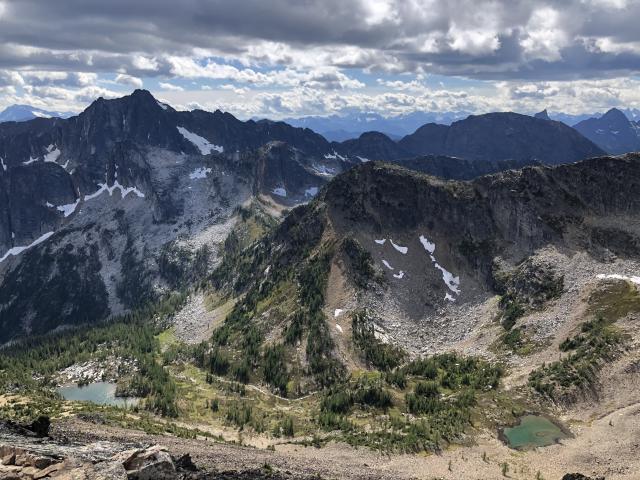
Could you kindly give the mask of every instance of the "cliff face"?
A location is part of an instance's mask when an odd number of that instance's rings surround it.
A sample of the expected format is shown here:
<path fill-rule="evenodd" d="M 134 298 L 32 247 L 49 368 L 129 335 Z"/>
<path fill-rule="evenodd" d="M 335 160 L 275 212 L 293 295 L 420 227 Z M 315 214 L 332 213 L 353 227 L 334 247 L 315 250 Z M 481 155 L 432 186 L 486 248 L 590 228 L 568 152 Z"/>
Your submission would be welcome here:
<path fill-rule="evenodd" d="M 185 272 L 198 257 L 201 271 L 209 271 L 218 260 L 218 248 L 232 226 L 236 207 L 262 195 L 290 207 L 310 200 L 330 177 L 346 168 L 338 157 L 324 158 L 330 150 L 328 142 L 311 131 L 272 122 L 242 122 L 222 112 L 178 112 L 161 103 L 146 91 L 136 91 L 132 95 L 114 100 L 99 99 L 78 116 L 67 119 L 41 119 L 20 123 L 11 122 L 0 124 L 0 307 L 1 342 L 25 333 L 43 333 L 62 324 L 94 322 L 144 304 L 178 282 L 175 271 Z"/>
<path fill-rule="evenodd" d="M 488 260 L 497 254 L 506 255 L 516 260 L 547 244 L 557 244 L 576 249 L 616 248 L 599 234 L 605 223 L 608 229 L 630 238 L 625 248 L 617 248 L 619 255 L 635 254 L 636 227 L 624 221 L 626 217 L 636 218 L 640 202 L 640 155 L 630 155 L 622 158 L 595 158 L 575 164 L 552 167 L 529 167 L 482 177 L 470 182 L 447 182 L 388 165 L 370 164 L 350 171 L 334 180 L 324 192 L 321 199 L 328 205 L 335 224 L 341 226 L 345 233 L 364 231 L 379 235 L 391 233 L 397 237 L 406 232 L 422 231 L 433 238 L 441 238 L 453 246 L 465 243 L 492 246 L 486 253 Z M 457 262 L 465 257 L 459 253 Z"/>
<path fill-rule="evenodd" d="M 335 237 L 356 239 L 371 256 L 375 265 L 388 281 L 390 298 L 411 318 L 423 318 L 434 314 L 440 308 L 474 302 L 496 290 L 496 259 L 514 266 L 540 249 L 549 246 L 580 252 L 599 258 L 610 253 L 624 258 L 638 256 L 640 239 L 637 223 L 627 219 L 637 217 L 640 188 L 640 156 L 629 156 L 621 159 L 600 158 L 560 167 L 531 167 L 478 178 L 470 182 L 447 182 L 388 165 L 368 164 L 350 171 L 331 182 L 318 200 L 324 204 Z"/>

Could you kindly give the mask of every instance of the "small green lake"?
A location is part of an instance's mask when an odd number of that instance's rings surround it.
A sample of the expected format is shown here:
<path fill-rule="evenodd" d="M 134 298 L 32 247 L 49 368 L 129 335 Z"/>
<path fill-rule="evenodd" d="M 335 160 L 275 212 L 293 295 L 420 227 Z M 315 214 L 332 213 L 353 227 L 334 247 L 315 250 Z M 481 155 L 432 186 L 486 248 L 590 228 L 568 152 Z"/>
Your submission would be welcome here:
<path fill-rule="evenodd" d="M 557 425 L 545 417 L 533 415 L 526 415 L 521 417 L 519 422 L 516 426 L 505 428 L 503 432 L 506 442 L 511 448 L 518 449 L 525 449 L 548 446 L 553 444 L 560 440 L 569 436 Z"/>
<path fill-rule="evenodd" d="M 107 382 L 97 382 L 84 386 L 70 385 L 61 387 L 57 389 L 58 393 L 66 400 L 75 401 L 85 401 L 103 405 L 109 405 L 121 407 L 134 406 L 138 403 L 138 398 L 132 398 L 116 397 L 116 384 Z"/>

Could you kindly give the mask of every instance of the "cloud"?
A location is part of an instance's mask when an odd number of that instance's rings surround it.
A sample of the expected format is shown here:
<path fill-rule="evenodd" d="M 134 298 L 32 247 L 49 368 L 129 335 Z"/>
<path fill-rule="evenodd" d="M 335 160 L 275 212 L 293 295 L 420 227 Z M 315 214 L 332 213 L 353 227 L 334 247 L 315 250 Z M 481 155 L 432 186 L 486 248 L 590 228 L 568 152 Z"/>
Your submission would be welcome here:
<path fill-rule="evenodd" d="M 590 38 L 594 44 L 604 38 L 621 48 L 640 39 L 635 19 L 640 15 L 640 2 L 620 0 L 551 0 L 545 3 L 522 0 L 453 0 L 446 2 L 431 0 L 319 0 L 303 3 L 292 0 L 239 0 L 231 3 L 223 0 L 188 0 L 178 3 L 171 0 L 115 0 L 101 3 L 72 0 L 45 2 L 37 0 L 15 0 L 7 3 L 2 17 L 0 65 L 42 69 L 46 65 L 98 72 L 108 70 L 140 76 L 140 72 L 162 75 L 164 67 L 180 67 L 171 59 L 198 56 L 197 51 L 239 62 L 253 61 L 294 68 L 297 61 L 310 51 L 316 67 L 340 66 L 339 51 L 349 48 L 350 63 L 366 62 L 372 68 L 389 67 L 412 72 L 421 67 L 444 74 L 505 78 L 526 78 L 534 60 L 545 60 L 549 74 L 575 76 L 576 63 L 566 58 L 567 49 L 586 57 L 608 55 L 604 50 L 588 50 L 581 39 Z M 618 62 L 608 62 L 604 59 L 598 63 L 606 68 L 604 74 L 612 76 L 622 67 Z M 627 69 L 637 70 L 639 57 L 635 53 Z M 585 61 L 583 69 L 588 76 L 597 76 Z"/>
<path fill-rule="evenodd" d="M 184 88 L 170 83 L 164 82 L 159 82 L 159 84 L 160 88 L 164 90 L 175 91 L 184 91 Z"/>
<path fill-rule="evenodd" d="M 118 74 L 115 78 L 115 82 L 120 84 L 125 85 L 131 86 L 135 88 L 142 88 L 144 82 L 139 78 L 130 75 L 122 74 Z"/>
<path fill-rule="evenodd" d="M 182 106 L 194 101 L 204 104 L 209 91 L 245 97 L 226 104 L 244 111 L 286 112 L 315 111 L 321 107 L 329 111 L 371 101 L 380 106 L 386 101 L 389 108 L 452 108 L 474 99 L 476 108 L 496 106 L 529 106 L 532 99 L 561 98 L 568 91 L 603 91 L 606 99 L 610 96 L 603 83 L 576 84 L 580 81 L 609 82 L 625 89 L 633 85 L 618 79 L 633 78 L 640 73 L 640 1 L 630 0 L 455 0 L 311 0 L 304 2 L 293 0 L 183 0 L 111 0 L 105 3 L 80 0 L 0 0 L 0 88 L 12 88 L 20 95 L 51 92 L 50 102 L 58 102 L 61 90 L 77 102 L 107 85 L 110 92 L 157 83 L 162 91 L 173 94 L 190 93 L 185 79 L 205 85 L 189 99 L 181 97 Z M 441 77 L 452 99 L 448 102 L 429 89 L 418 76 L 425 73 Z M 480 90 L 470 91 L 466 85 L 450 87 L 447 78 L 473 79 Z M 599 103 L 593 95 L 577 95 L 576 103 L 584 106 L 587 97 Z M 636 101 L 627 91 L 618 98 Z M 219 85 L 232 85 L 231 89 L 221 89 Z M 29 97 L 38 102 L 46 97 Z M 0 102 L 9 102 L 8 94 Z"/>

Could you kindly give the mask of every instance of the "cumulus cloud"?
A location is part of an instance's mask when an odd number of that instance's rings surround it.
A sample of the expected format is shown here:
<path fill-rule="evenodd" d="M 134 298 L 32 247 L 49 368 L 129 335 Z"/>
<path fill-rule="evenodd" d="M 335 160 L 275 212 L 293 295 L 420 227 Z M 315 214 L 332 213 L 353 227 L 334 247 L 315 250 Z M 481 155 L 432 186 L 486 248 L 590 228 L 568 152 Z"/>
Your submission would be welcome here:
<path fill-rule="evenodd" d="M 135 88 L 142 88 L 144 82 L 140 78 L 125 74 L 118 74 L 115 78 L 115 82 L 120 84 L 125 85 L 131 86 Z"/>
<path fill-rule="evenodd" d="M 299 112 L 324 108 L 330 111 L 359 103 L 390 102 L 383 108 L 448 108 L 474 100 L 476 108 L 494 106 L 498 100 L 503 108 L 530 106 L 533 99 L 570 98 L 566 92 L 603 91 L 606 99 L 610 96 L 602 81 L 623 89 L 635 84 L 617 80 L 635 78 L 640 70 L 640 31 L 636 26 L 640 13 L 639 0 L 481 0 L 314 0 L 303 2 L 292 0 L 182 0 L 111 0 L 107 3 L 83 0 L 0 0 L 0 88 L 12 89 L 26 96 L 51 92 L 53 103 L 65 95 L 78 102 L 89 93 L 122 93 L 125 87 L 141 88 L 150 77 L 164 93 L 187 94 L 186 80 L 205 85 L 198 92 L 217 91 L 244 97 L 242 111 Z M 428 87 L 417 77 L 424 73 L 446 77 L 461 77 L 479 82 L 479 90 L 471 91 L 466 86 L 444 89 L 452 96 L 450 102 Z M 193 100 L 205 104 L 202 96 L 180 100 L 184 106 Z M 635 96 L 627 91 L 618 98 L 634 102 Z M 578 106 L 588 98 L 594 95 L 573 97 Z M 0 103 L 7 103 L 14 93 L 5 93 Z M 219 85 L 233 85 L 231 89 L 222 89 Z M 592 84 L 574 83 L 588 79 Z M 226 103 L 238 108 L 239 102 Z"/>

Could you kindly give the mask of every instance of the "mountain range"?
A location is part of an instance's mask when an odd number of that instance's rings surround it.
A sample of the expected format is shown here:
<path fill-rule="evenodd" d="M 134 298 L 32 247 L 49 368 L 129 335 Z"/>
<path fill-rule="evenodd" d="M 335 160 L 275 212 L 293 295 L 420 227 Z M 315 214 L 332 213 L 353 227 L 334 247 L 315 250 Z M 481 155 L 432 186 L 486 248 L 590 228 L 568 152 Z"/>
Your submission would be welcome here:
<path fill-rule="evenodd" d="M 574 126 L 575 129 L 595 143 L 605 151 L 612 154 L 621 154 L 640 150 L 640 125 L 636 122 L 629 119 L 622 111 L 614 108 L 597 118 L 591 118 L 580 122 Z"/>
<path fill-rule="evenodd" d="M 297 127 L 309 128 L 321 134 L 330 141 L 340 142 L 358 137 L 365 132 L 374 131 L 381 132 L 395 140 L 414 132 L 418 128 L 426 123 L 449 124 L 456 120 L 468 117 L 468 112 L 446 112 L 442 113 L 418 112 L 390 117 L 386 117 L 374 112 L 357 112 L 347 112 L 341 115 L 319 116 L 311 116 L 296 118 L 285 118 L 285 122 Z"/>
<path fill-rule="evenodd" d="M 212 269 L 221 255 L 208 239 L 224 239 L 237 218 L 235 209 L 257 201 L 262 209 L 289 208 L 312 199 L 331 178 L 369 160 L 387 160 L 424 172 L 460 180 L 528 164 L 572 162 L 604 153 L 566 125 L 515 114 L 502 113 L 473 116 L 447 126 L 428 124 L 397 142 L 378 132 L 365 133 L 356 140 L 331 143 L 308 128 L 295 128 L 283 122 L 238 120 L 229 113 L 200 111 L 182 112 L 157 101 L 148 91 L 138 90 L 129 96 L 113 100 L 98 99 L 79 115 L 69 118 L 39 118 L 26 122 L 7 122 L 0 125 L 0 257 L 2 341 L 24 333 L 42 333 L 61 324 L 85 323 L 127 311 L 154 298 L 181 279 L 170 276 L 188 269 L 205 243 L 208 256 L 203 268 Z"/>
<path fill-rule="evenodd" d="M 321 452 L 331 466 L 347 444 L 357 446 L 357 463 L 372 451 L 405 454 L 399 467 L 366 466 L 352 475 L 348 468 L 329 470 L 335 478 L 414 478 L 424 473 L 424 463 L 405 468 L 406 454 L 430 451 L 440 455 L 411 457 L 416 462 L 441 462 L 436 474 L 450 477 L 467 467 L 472 473 L 460 478 L 502 478 L 510 467 L 527 479 L 580 469 L 601 473 L 621 444 L 636 445 L 637 389 L 619 385 L 639 385 L 640 243 L 640 154 L 610 155 L 578 131 L 541 113 L 535 117 L 504 112 L 470 116 L 447 125 L 428 123 L 397 140 L 375 130 L 338 143 L 309 129 L 266 120 L 242 122 L 227 112 L 178 111 L 141 89 L 119 99 L 98 99 L 77 116 L 0 123 L 0 385 L 4 391 L 1 408 L 21 421 L 0 425 L 0 438 L 48 456 L 32 463 L 61 469 L 116 468 L 121 479 L 158 468 L 180 473 L 166 478 L 198 478 L 191 457 L 173 458 L 162 448 L 138 449 L 139 444 L 166 443 L 208 465 L 224 450 L 236 469 L 242 451 L 252 463 L 278 462 L 306 479 Z M 527 418 L 554 432 L 547 450 L 524 450 L 514 457 L 508 428 L 517 428 Z M 69 391 L 82 392 L 109 387 L 119 408 L 63 401 Z M 22 440 L 50 427 L 46 415 L 54 416 L 53 439 Z M 21 453 L 1 447 L 3 462 L 16 463 Z M 41 475 L 40 468 L 11 465 L 13 471 Z M 273 478 L 270 465 L 249 477 Z M 54 463 L 67 455 L 84 459 Z M 302 452 L 291 461 L 290 445 Z"/>
<path fill-rule="evenodd" d="M 11 105 L 4 109 L 0 114 L 0 123 L 5 122 L 21 122 L 31 120 L 35 118 L 51 118 L 55 117 L 62 118 L 67 118 L 74 115 L 72 112 L 59 112 L 49 111 L 28 105 L 17 105 Z"/>

